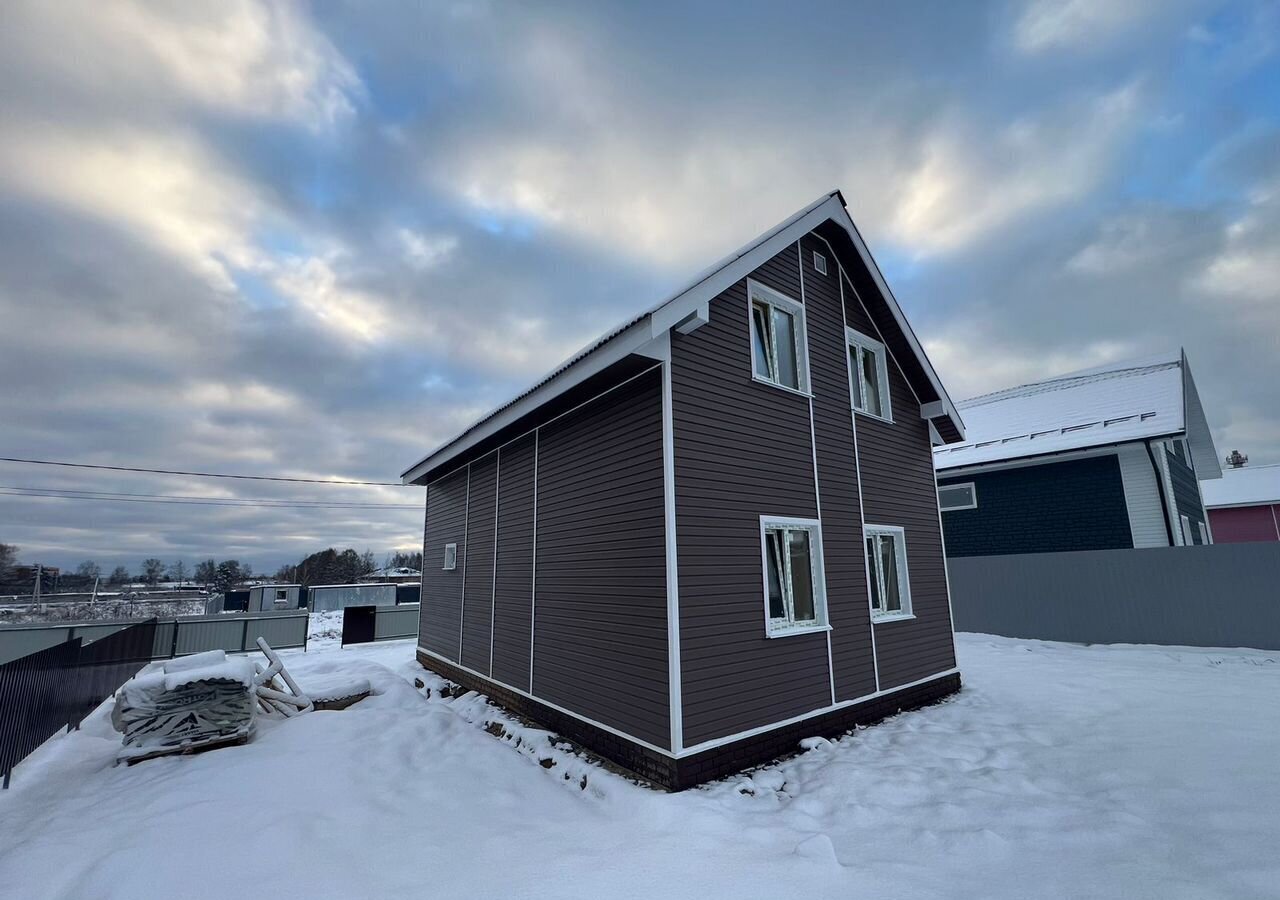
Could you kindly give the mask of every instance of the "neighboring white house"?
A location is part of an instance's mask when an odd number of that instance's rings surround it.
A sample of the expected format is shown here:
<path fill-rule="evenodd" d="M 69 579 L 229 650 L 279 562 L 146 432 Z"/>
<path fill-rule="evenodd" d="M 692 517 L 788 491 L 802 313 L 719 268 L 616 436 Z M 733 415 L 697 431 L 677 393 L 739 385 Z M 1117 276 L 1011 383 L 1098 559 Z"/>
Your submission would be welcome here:
<path fill-rule="evenodd" d="M 1211 543 L 1212 537 L 1198 481 L 1222 478 L 1221 466 L 1185 353 L 1180 351 L 1101 366 L 976 397 L 957 404 L 966 422 L 966 442 L 935 447 L 934 456 L 948 556 L 970 556 Z"/>

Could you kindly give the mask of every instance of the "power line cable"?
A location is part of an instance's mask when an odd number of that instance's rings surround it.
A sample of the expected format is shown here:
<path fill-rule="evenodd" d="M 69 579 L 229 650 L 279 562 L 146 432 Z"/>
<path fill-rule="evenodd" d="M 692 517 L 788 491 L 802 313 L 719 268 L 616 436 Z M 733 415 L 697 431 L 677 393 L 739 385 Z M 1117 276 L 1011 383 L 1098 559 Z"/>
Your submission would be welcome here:
<path fill-rule="evenodd" d="M 419 508 L 413 505 L 354 500 L 349 501 L 299 500 L 288 498 L 265 498 L 211 497 L 195 495 L 175 495 L 127 492 L 119 491 L 99 491 L 87 489 L 63 489 L 41 486 L 0 485 L 0 491 L 12 491 L 31 492 L 35 495 L 53 494 L 54 495 L 79 494 L 99 496 L 106 498 L 140 498 L 201 501 L 224 501 L 230 503 L 267 505 L 276 504 L 284 504 L 292 506 L 311 506 L 315 505 L 342 506 L 350 505 L 373 508 Z"/>
<path fill-rule="evenodd" d="M 279 509 L 287 508 L 314 509 L 382 510 L 395 509 L 421 509 L 416 505 L 340 504 L 327 504 L 265 503 L 261 502 L 249 503 L 239 503 L 227 500 L 188 500 L 133 497 L 87 496 L 16 491 L 0 489 L 0 496 L 29 497 L 34 498 L 112 502 L 152 503 L 166 505 L 202 505 L 238 508 Z"/>
<path fill-rule="evenodd" d="M 71 462 L 21 458 L 0 457 L 0 462 L 67 467 L 103 470 L 186 476 L 317 484 L 387 486 L 402 487 L 406 486 L 399 482 L 384 482 L 332 479 L 318 479 L 276 476 L 251 475 L 216 473 L 96 464 L 88 464 Z"/>

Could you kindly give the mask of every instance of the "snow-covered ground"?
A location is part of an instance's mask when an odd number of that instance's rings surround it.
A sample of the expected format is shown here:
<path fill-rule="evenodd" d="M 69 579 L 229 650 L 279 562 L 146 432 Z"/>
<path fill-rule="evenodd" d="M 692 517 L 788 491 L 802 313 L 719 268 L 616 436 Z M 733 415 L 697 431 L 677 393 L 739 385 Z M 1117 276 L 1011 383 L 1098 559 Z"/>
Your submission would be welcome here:
<path fill-rule="evenodd" d="M 485 732 L 483 723 L 503 717 L 472 694 L 450 700 L 415 689 L 411 641 L 339 650 L 332 636 L 284 656 L 298 681 L 337 671 L 368 676 L 378 694 L 346 710 L 265 722 L 250 745 L 113 768 L 118 741 L 100 708 L 77 734 L 57 738 L 16 771 L 12 790 L 0 797 L 0 896 L 20 898 L 348 898 L 352 897 L 745 898 L 1276 898 L 1280 885 L 1280 654 L 1255 651 L 1079 646 L 961 635 L 959 645 L 965 690 L 947 703 L 898 717 L 757 772 L 675 795 L 646 790 L 546 743 L 546 734 L 510 723 L 505 741 Z"/>

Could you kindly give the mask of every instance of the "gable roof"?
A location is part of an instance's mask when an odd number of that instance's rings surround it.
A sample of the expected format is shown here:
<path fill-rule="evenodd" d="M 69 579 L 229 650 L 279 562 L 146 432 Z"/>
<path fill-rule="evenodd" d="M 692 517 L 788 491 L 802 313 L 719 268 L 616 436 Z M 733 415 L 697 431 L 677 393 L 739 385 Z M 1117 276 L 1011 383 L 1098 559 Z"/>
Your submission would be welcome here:
<path fill-rule="evenodd" d="M 1203 501 L 1206 508 L 1216 508 L 1270 504 L 1280 504 L 1280 464 L 1271 464 L 1228 469 L 1224 471 L 1222 478 L 1202 484 Z"/>
<path fill-rule="evenodd" d="M 975 397 L 958 403 L 968 423 L 968 441 L 934 449 L 935 468 L 940 471 L 1175 435 L 1186 435 L 1200 478 L 1220 478 L 1218 458 L 1184 351 L 1178 351 L 1104 365 Z"/>
<path fill-rule="evenodd" d="M 686 285 L 647 310 L 627 319 L 581 349 L 511 400 L 499 406 L 402 473 L 404 483 L 412 483 L 593 374 L 663 336 L 670 329 L 699 314 L 711 300 L 785 248 L 830 220 L 850 238 L 937 399 L 928 404 L 939 433 L 945 438 L 964 439 L 964 423 L 922 348 L 848 213 L 842 194 L 837 190 L 824 195 L 698 274 Z"/>

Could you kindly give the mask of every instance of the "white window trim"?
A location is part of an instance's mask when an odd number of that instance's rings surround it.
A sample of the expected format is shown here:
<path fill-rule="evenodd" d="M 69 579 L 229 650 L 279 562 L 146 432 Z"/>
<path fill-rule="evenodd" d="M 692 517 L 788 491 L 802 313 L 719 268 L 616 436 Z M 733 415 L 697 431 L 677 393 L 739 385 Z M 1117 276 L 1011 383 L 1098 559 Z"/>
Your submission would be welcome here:
<path fill-rule="evenodd" d="M 760 545 L 761 551 L 763 612 L 766 636 L 771 639 L 831 630 L 827 610 L 824 561 L 820 520 L 773 516 L 760 516 Z M 815 623 L 811 625 L 778 627 L 769 616 L 768 551 L 766 532 L 771 527 L 806 529 L 810 532 L 811 575 L 814 593 Z"/>
<path fill-rule="evenodd" d="M 898 575 L 902 605 L 901 611 L 887 612 L 877 612 L 872 608 L 872 623 L 915 619 L 911 596 L 905 535 L 905 529 L 901 526 L 866 524 L 864 528 L 863 555 L 865 564 L 868 568 L 868 578 L 877 580 L 881 598 L 885 596 L 885 588 L 878 574 L 878 566 L 873 568 L 871 560 L 867 558 L 865 540 L 867 536 L 879 535 L 896 537 L 898 544 L 895 556 L 898 566 Z"/>
<path fill-rule="evenodd" d="M 888 352 L 884 343 L 846 326 L 846 365 L 848 369 L 851 406 L 856 414 L 889 423 L 893 423 L 891 399 L 888 376 Z M 860 369 L 856 370 L 849 362 L 848 347 L 855 347 L 860 350 L 869 350 L 876 353 L 878 381 L 879 380 L 882 415 L 878 415 L 860 408 L 858 403 L 854 401 L 856 393 L 861 400 L 859 387 L 862 383 Z"/>
<path fill-rule="evenodd" d="M 963 482 L 944 485 L 938 485 L 937 489 L 939 500 L 939 508 L 942 512 L 966 510 L 977 508 L 978 504 L 977 499 L 976 486 L 974 482 Z M 963 505 L 947 506 L 943 506 L 941 497 L 943 491 L 964 488 L 969 488 L 972 499 L 970 503 Z"/>
<path fill-rule="evenodd" d="M 825 275 L 829 274 L 825 256 L 815 249 L 812 253 L 813 268 L 820 274 Z"/>
<path fill-rule="evenodd" d="M 447 571 L 452 571 L 457 569 L 457 542 L 445 543 L 444 552 L 444 558 L 442 566 L 442 570 Z"/>
<path fill-rule="evenodd" d="M 1202 545 L 1209 545 L 1211 542 L 1208 532 L 1206 523 L 1203 521 L 1197 522 Z"/>
<path fill-rule="evenodd" d="M 1190 546 L 1194 545 L 1194 541 L 1192 529 L 1192 524 L 1189 516 L 1181 513 L 1180 520 L 1181 530 L 1184 542 L 1184 546 Z"/>
<path fill-rule="evenodd" d="M 807 327 L 804 305 L 769 287 L 751 279 L 747 279 L 747 297 L 746 312 L 749 332 L 748 360 L 753 380 L 790 393 L 811 397 L 807 337 Z M 755 359 L 755 326 L 753 307 L 756 300 L 777 308 L 793 315 L 797 341 L 798 389 L 762 377 L 756 372 Z M 776 345 L 773 349 L 775 360 L 777 356 Z"/>

